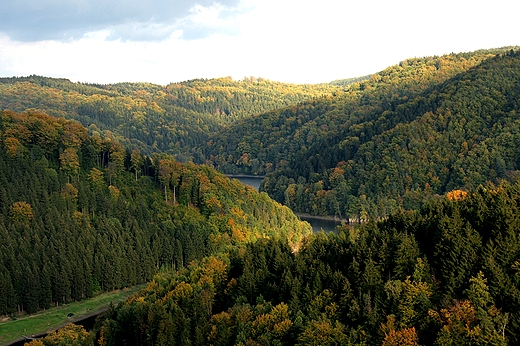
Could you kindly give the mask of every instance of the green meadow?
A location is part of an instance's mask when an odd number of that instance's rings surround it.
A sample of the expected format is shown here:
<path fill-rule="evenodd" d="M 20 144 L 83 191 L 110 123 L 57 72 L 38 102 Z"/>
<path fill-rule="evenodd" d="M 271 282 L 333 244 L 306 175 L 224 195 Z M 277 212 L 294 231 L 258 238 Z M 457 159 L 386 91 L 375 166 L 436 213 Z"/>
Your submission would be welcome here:
<path fill-rule="evenodd" d="M 134 287 L 110 292 L 98 295 L 90 299 L 67 304 L 41 311 L 37 313 L 29 315 L 20 315 L 13 318 L 9 317 L 3 317 L 0 321 L 0 345 L 5 345 L 16 340 L 20 339 L 23 335 L 30 336 L 52 331 L 67 323 L 79 320 L 83 317 L 106 308 L 112 303 L 117 303 L 124 300 L 144 287 L 146 285 L 139 285 Z M 69 314 L 73 314 L 71 318 L 67 318 Z"/>

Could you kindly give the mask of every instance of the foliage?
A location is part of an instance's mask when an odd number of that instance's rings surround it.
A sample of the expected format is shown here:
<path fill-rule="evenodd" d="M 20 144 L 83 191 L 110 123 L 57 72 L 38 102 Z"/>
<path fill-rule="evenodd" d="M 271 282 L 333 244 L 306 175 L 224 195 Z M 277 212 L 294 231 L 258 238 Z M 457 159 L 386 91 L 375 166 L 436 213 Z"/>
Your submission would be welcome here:
<path fill-rule="evenodd" d="M 227 78 L 194 80 L 162 86 L 144 83 L 124 83 L 109 85 L 90 85 L 35 76 L 0 79 L 0 106 L 20 112 L 33 108 L 57 116 L 75 119 L 88 127 L 90 135 L 116 139 L 130 150 L 137 148 L 145 155 L 160 152 L 174 154 L 177 161 L 211 165 L 223 173 L 266 175 L 262 187 L 271 197 L 297 211 L 317 215 L 332 215 L 354 222 L 383 218 L 400 208 L 413 209 L 452 190 L 467 191 L 489 181 L 495 183 L 518 176 L 518 111 L 520 62 L 517 46 L 456 54 L 409 59 L 370 76 L 319 85 L 291 85 L 250 77 L 237 82 Z M 63 170 L 73 179 L 77 168 L 74 148 L 62 147 Z M 8 156 L 26 155 L 23 138 L 9 136 L 3 141 Z"/>
<path fill-rule="evenodd" d="M 109 311 L 94 330 L 100 345 L 207 345 L 281 345 L 285 344 L 374 345 L 520 344 L 520 209 L 518 131 L 520 52 L 509 48 L 407 60 L 361 81 L 342 86 L 293 86 L 250 78 L 237 82 L 228 79 L 196 80 L 162 87 L 151 84 L 86 85 L 34 76 L 0 80 L 0 103 L 15 110 L 2 112 L 0 120 L 0 315 L 28 312 L 91 296 L 96 292 L 152 280 L 143 291 Z M 362 225 L 343 224 L 336 233 L 310 235 L 310 225 L 299 221 L 289 207 L 314 214 L 339 216 Z M 267 174 L 261 188 L 286 207 L 207 166 L 189 162 L 189 155 L 196 162 L 208 164 L 228 173 Z M 90 125 L 88 130 L 66 116 Z M 45 110 L 56 118 L 29 107 Z"/>
<path fill-rule="evenodd" d="M 235 180 L 231 180 L 207 166 L 180 163 L 165 155 L 152 158 L 130 153 L 113 137 L 88 136 L 86 129 L 75 122 L 56 118 L 34 111 L 23 113 L 4 111 L 0 116 L 0 283 L 0 315 L 30 312 L 90 297 L 97 291 L 108 291 L 149 281 L 161 267 L 181 268 L 193 261 L 228 248 L 268 237 L 296 244 L 311 231 L 310 225 L 302 222 L 287 208 Z M 164 161 L 172 163 L 170 173 L 173 178 L 164 181 L 160 164 Z M 9 139 L 17 140 L 21 149 L 13 157 L 7 144 Z M 161 190 L 174 197 L 172 204 L 164 202 Z"/>
<path fill-rule="evenodd" d="M 316 215 L 335 215 L 355 222 L 385 217 L 400 208 L 416 209 L 429 200 L 456 189 L 467 191 L 488 181 L 495 182 L 516 176 L 519 169 L 518 130 L 520 63 L 520 52 L 509 48 L 460 54 L 410 59 L 375 74 L 368 80 L 355 83 L 332 95 L 238 121 L 213 136 L 210 141 L 197 149 L 203 158 L 223 172 L 266 175 L 261 188 L 275 199 L 298 211 Z"/>
<path fill-rule="evenodd" d="M 90 134 L 100 134 L 106 137 L 113 136 L 130 149 L 139 148 L 146 156 L 158 152 L 176 154 L 180 159 L 190 154 L 191 148 L 207 142 L 210 134 L 241 118 L 248 117 L 270 110 L 280 108 L 332 93 L 340 88 L 332 85 L 297 85 L 274 82 L 253 77 L 238 81 L 227 78 L 203 80 L 195 80 L 161 86 L 147 83 L 124 83 L 104 85 L 73 83 L 67 80 L 33 76 L 24 77 L 0 78 L 0 109 L 8 109 L 18 112 L 34 109 L 53 116 L 76 120 L 89 129 Z M 17 143 L 11 143 L 12 151 L 16 151 Z"/>
<path fill-rule="evenodd" d="M 109 313 L 99 325 L 97 332 L 107 345 L 114 345 L 116 340 L 123 340 L 129 345 L 147 345 L 175 343 L 196 345 L 416 345 L 494 345 L 517 344 L 520 336 L 518 295 L 520 288 L 517 272 L 520 249 L 516 229 L 520 212 L 520 182 L 487 189 L 481 188 L 467 194 L 464 199 L 443 198 L 418 211 L 397 213 L 378 223 L 371 222 L 354 228 L 346 225 L 337 233 L 318 233 L 305 239 L 298 252 L 294 252 L 284 241 L 265 239 L 237 248 L 217 257 L 211 257 L 178 271 L 164 271 L 157 275 L 147 288 Z M 474 248 L 474 257 L 459 254 L 470 247 Z M 474 240 L 469 241 L 461 235 L 469 234 Z"/>
<path fill-rule="evenodd" d="M 82 326 L 78 326 L 73 324 L 67 324 L 67 325 L 54 332 L 53 332 L 41 340 L 35 340 L 25 344 L 27 346 L 87 346 L 94 345 L 94 340 L 93 335 L 88 333 Z"/>

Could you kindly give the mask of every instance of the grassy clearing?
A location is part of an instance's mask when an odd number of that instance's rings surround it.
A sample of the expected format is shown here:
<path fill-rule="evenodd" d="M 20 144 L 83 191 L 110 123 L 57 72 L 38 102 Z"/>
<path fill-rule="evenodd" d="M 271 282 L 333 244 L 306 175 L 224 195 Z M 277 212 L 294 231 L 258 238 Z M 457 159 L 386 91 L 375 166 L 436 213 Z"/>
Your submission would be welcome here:
<path fill-rule="evenodd" d="M 79 319 L 84 316 L 108 306 L 111 302 L 116 303 L 122 301 L 145 286 L 146 285 L 139 285 L 134 287 L 101 294 L 90 299 L 78 302 L 74 302 L 64 305 L 52 308 L 30 315 L 26 315 L 16 316 L 16 320 L 9 318 L 0 318 L 0 345 L 5 345 L 18 339 L 23 335 L 27 336 L 40 334 L 49 331 L 51 331 L 64 324 L 70 321 L 67 316 L 70 313 L 74 314 L 73 320 Z"/>

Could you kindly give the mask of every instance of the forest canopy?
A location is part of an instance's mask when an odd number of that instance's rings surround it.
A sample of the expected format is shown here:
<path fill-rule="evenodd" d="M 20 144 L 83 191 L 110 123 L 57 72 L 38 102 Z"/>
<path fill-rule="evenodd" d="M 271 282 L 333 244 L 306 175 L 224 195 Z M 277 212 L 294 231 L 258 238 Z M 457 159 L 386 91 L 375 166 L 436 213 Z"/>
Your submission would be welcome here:
<path fill-rule="evenodd" d="M 349 85 L 344 92 L 240 120 L 212 136 L 211 141 L 199 148 L 205 159 L 223 172 L 267 175 L 261 186 L 270 196 L 297 211 L 318 215 L 333 215 L 355 221 L 385 217 L 399 208 L 416 209 L 429 199 L 436 198 L 454 189 L 470 190 L 489 181 L 497 183 L 503 179 L 514 179 L 518 176 L 520 152 L 518 148 L 520 83 L 520 50 L 503 49 L 409 59 L 373 75 L 370 79 Z"/>
<path fill-rule="evenodd" d="M 296 246 L 311 229 L 309 224 L 302 222 L 287 208 L 272 200 L 268 196 L 227 177 L 206 166 L 179 163 L 169 155 L 143 156 L 138 150 L 128 151 L 116 140 L 109 137 L 89 136 L 86 129 L 77 122 L 60 119 L 34 111 L 19 113 L 4 111 L 0 116 L 0 264 L 0 316 L 22 311 L 32 313 L 40 309 L 90 297 L 97 292 L 111 290 L 146 282 L 162 267 L 181 269 L 191 262 L 233 246 L 237 246 L 263 238 L 282 239 Z"/>
<path fill-rule="evenodd" d="M 38 76 L 0 78 L 0 109 L 7 109 L 18 112 L 34 109 L 53 116 L 76 120 L 89 129 L 90 134 L 113 135 L 128 148 L 137 148 L 146 155 L 159 152 L 173 154 L 179 159 L 190 155 L 191 148 L 207 142 L 210 134 L 216 132 L 238 119 L 284 107 L 332 93 L 341 88 L 330 85 L 300 85 L 281 83 L 252 77 L 237 81 L 227 78 L 193 80 L 164 86 L 147 83 L 122 83 L 105 85 L 73 83 L 65 79 L 57 79 Z"/>
<path fill-rule="evenodd" d="M 520 251 L 518 235 L 520 207 L 520 117 L 520 50 L 516 47 L 496 49 L 406 60 L 370 76 L 319 85 L 290 85 L 256 78 L 195 80 L 161 86 L 147 83 L 85 84 L 36 76 L 0 79 L 0 121 L 0 315 L 27 313 L 90 297 L 99 292 L 147 282 L 147 287 L 125 302 L 111 307 L 90 332 L 71 325 L 31 345 L 49 345 L 78 340 L 90 345 L 349 345 L 503 345 L 520 343 Z M 311 234 L 310 225 L 299 220 L 291 210 L 346 219 L 335 232 Z M 223 174 L 265 175 L 260 193 Z"/>
<path fill-rule="evenodd" d="M 35 76 L 0 79 L 0 107 L 20 112 L 34 109 L 56 116 L 77 120 L 87 128 L 90 135 L 111 136 L 131 150 L 137 147 L 143 154 L 170 153 L 179 161 L 210 165 L 225 174 L 248 174 L 266 176 L 261 188 L 272 197 L 296 211 L 316 215 L 329 215 L 357 222 L 385 217 L 399 208 L 416 209 L 426 201 L 456 189 L 468 190 L 488 181 L 496 183 L 503 179 L 514 179 L 518 174 L 517 123 L 520 70 L 518 46 L 409 59 L 372 75 L 317 85 L 297 85 L 280 83 L 253 77 L 234 82 L 231 78 L 199 79 L 162 86 L 146 83 L 124 83 L 105 85 L 73 83 L 67 80 Z"/>
<path fill-rule="evenodd" d="M 418 211 L 400 212 L 381 222 L 371 222 L 355 228 L 346 225 L 336 233 L 319 233 L 307 237 L 297 253 L 282 241 L 267 239 L 248 244 L 246 249 L 234 249 L 226 256 L 213 256 L 178 272 L 162 271 L 138 295 L 119 305 L 98 322 L 97 336 L 106 345 L 115 345 L 122 341 L 129 345 L 323 345 L 503 345 L 519 343 L 519 307 L 520 282 L 518 273 L 520 249 L 518 240 L 520 183 L 478 189 L 466 194 L 456 191 L 438 201 L 431 202 Z"/>

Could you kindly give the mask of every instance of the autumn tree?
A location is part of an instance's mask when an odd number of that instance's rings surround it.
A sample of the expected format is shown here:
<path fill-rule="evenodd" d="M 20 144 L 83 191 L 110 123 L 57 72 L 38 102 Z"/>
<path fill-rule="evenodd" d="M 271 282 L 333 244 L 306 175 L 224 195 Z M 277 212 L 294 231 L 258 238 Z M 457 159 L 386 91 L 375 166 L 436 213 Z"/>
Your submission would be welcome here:
<path fill-rule="evenodd" d="M 172 157 L 167 157 L 159 160 L 158 167 L 158 175 L 159 181 L 163 184 L 164 188 L 165 201 L 168 202 L 168 190 L 171 184 L 173 187 L 173 204 L 176 205 L 176 188 L 178 184 L 179 174 L 179 166 L 176 162 Z"/>
<path fill-rule="evenodd" d="M 49 346 L 60 346 L 64 345 L 77 346 L 94 346 L 94 336 L 86 331 L 82 326 L 69 323 L 65 326 L 56 331 L 52 332 L 41 340 L 35 340 L 25 344 L 29 346 L 38 346 L 42 345 Z"/>
<path fill-rule="evenodd" d="M 72 147 L 67 147 L 60 155 L 60 169 L 66 173 L 69 178 L 74 177 L 78 175 L 80 166 L 78 154 L 76 149 Z"/>
<path fill-rule="evenodd" d="M 442 324 L 442 328 L 438 335 L 436 342 L 437 345 L 460 345 L 464 344 L 481 345 L 507 345 L 507 340 L 505 336 L 505 330 L 508 318 L 507 314 L 503 314 L 493 304 L 483 273 L 479 272 L 477 276 L 470 279 L 470 287 L 467 291 L 470 300 L 455 301 L 453 305 L 448 308 L 441 309 L 440 312 L 430 310 L 430 315 L 435 318 Z"/>
<path fill-rule="evenodd" d="M 30 223 L 34 216 L 32 206 L 28 203 L 23 201 L 19 201 L 13 203 L 10 207 L 10 215 L 13 222 L 18 222 L 26 224 Z"/>

